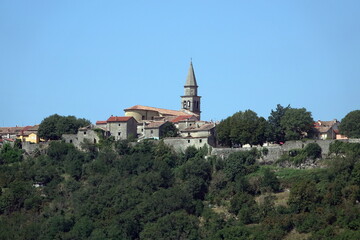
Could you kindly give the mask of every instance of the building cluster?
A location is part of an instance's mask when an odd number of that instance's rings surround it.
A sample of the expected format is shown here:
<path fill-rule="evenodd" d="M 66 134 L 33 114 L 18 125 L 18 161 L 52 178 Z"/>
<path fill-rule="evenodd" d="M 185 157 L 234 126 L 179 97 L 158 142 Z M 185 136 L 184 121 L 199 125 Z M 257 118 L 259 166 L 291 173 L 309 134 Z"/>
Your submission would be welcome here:
<path fill-rule="evenodd" d="M 28 142 L 38 144 L 41 140 L 43 140 L 38 137 L 38 131 L 39 125 L 33 125 L 35 126 L 17 127 L 0 127 L 0 145 L 6 143 L 12 143 L 17 139 L 18 139 L 22 142 Z"/>
<path fill-rule="evenodd" d="M 137 105 L 124 109 L 125 116 L 111 116 L 106 120 L 97 121 L 95 125 L 91 125 L 80 129 L 77 134 L 64 134 L 63 139 L 67 142 L 72 143 L 79 147 L 83 141 L 88 141 L 96 144 L 102 137 L 108 137 L 113 136 L 115 140 L 122 140 L 132 138 L 137 138 L 138 140 L 149 139 L 159 139 L 165 137 L 169 126 L 175 126 L 177 130 L 176 136 L 171 139 L 167 139 L 167 143 L 177 148 L 181 145 L 181 150 L 190 145 L 200 147 L 206 145 L 215 146 L 215 123 L 200 120 L 201 112 L 201 98 L 198 94 L 198 87 L 192 63 L 190 65 L 184 89 L 184 94 L 181 98 L 181 110 L 172 110 L 147 106 Z"/>
<path fill-rule="evenodd" d="M 340 134 L 339 129 L 340 122 L 337 120 L 335 119 L 331 121 L 323 121 L 319 120 L 314 123 L 315 136 L 315 139 L 327 140 L 328 139 L 335 139 L 339 140 L 343 139 L 347 139 L 347 137 L 343 135 Z"/>
<path fill-rule="evenodd" d="M 137 105 L 124 109 L 125 116 L 110 116 L 107 120 L 97 121 L 95 125 L 91 125 L 80 128 L 76 134 L 63 134 L 62 138 L 66 142 L 71 143 L 80 148 L 82 143 L 86 141 L 93 143 L 98 143 L 101 138 L 112 137 L 116 140 L 122 140 L 132 138 L 137 138 L 138 140 L 149 139 L 160 139 L 166 136 L 169 127 L 176 126 L 176 136 L 163 140 L 168 144 L 174 146 L 175 149 L 183 150 L 190 146 L 202 147 L 203 145 L 216 146 L 215 133 L 215 123 L 201 120 L 201 98 L 198 94 L 198 87 L 192 63 L 190 65 L 184 88 L 184 94 L 181 98 L 180 106 L 180 110 L 172 110 L 160 108 Z M 37 132 L 40 125 L 35 126 L 17 127 L 4 127 L 0 128 L 0 145 L 7 142 L 14 142 L 16 138 L 22 141 L 36 144 L 42 141 L 38 136 Z M 345 139 L 346 137 L 339 134 L 339 121 L 335 120 L 331 121 L 320 121 L 314 122 L 315 139 Z"/>

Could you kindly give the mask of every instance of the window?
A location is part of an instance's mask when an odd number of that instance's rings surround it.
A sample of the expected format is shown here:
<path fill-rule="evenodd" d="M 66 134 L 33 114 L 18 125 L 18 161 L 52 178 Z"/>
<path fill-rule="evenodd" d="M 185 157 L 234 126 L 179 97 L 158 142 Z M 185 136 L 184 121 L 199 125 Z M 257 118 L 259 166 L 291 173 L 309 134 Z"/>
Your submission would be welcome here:
<path fill-rule="evenodd" d="M 142 116 L 142 120 L 145 120 L 145 116 Z"/>
<path fill-rule="evenodd" d="M 188 108 L 190 108 L 190 101 L 187 102 Z"/>
<path fill-rule="evenodd" d="M 118 136 L 122 135 L 121 134 L 121 132 L 118 132 Z"/>
<path fill-rule="evenodd" d="M 94 144 L 98 143 L 97 142 L 95 138 L 94 139 Z"/>
<path fill-rule="evenodd" d="M 190 143 L 190 140 L 188 140 L 188 143 Z"/>
<path fill-rule="evenodd" d="M 184 101 L 183 104 L 183 108 L 187 109 L 186 108 L 186 104 L 187 106 L 186 101 Z"/>
<path fill-rule="evenodd" d="M 84 131 L 84 135 L 86 135 L 86 131 Z"/>
<path fill-rule="evenodd" d="M 199 142 L 202 143 L 202 139 L 199 139 Z"/>
<path fill-rule="evenodd" d="M 120 122 L 118 125 L 119 126 L 121 126 Z"/>
<path fill-rule="evenodd" d="M 151 130 L 150 133 L 153 134 L 153 130 Z"/>
<path fill-rule="evenodd" d="M 72 143 L 73 141 L 71 138 L 69 142 Z"/>

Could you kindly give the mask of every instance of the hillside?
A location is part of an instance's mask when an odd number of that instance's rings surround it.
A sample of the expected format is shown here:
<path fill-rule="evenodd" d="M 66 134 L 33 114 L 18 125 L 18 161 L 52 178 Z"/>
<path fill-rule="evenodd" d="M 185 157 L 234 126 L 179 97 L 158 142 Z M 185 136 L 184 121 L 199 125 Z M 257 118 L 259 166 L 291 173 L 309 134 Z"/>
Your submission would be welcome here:
<path fill-rule="evenodd" d="M 72 145 L 57 141 L 53 141 L 45 152 L 39 152 L 31 157 L 23 155 L 22 150 L 5 145 L 0 151 L 0 239 L 360 239 L 360 145 L 337 142 L 331 146 L 331 158 L 323 160 L 323 168 L 307 169 L 284 168 L 275 165 L 260 166 L 256 161 L 260 153 L 255 150 L 230 154 L 228 158 L 223 160 L 207 155 L 208 148 L 197 150 L 191 147 L 181 154 L 177 154 L 160 141 L 156 144 L 150 141 L 133 144 L 126 141 L 110 142 L 102 142 L 96 145 L 88 143 L 83 146 L 86 151 L 79 151 Z M 290 156 L 282 158 L 288 161 L 294 161 Z"/>

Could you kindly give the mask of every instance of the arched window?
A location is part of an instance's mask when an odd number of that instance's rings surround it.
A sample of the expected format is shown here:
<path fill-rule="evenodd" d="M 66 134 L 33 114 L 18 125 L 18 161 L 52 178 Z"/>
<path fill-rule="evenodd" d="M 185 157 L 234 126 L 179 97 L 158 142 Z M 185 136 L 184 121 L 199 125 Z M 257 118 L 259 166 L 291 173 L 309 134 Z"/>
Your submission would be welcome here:
<path fill-rule="evenodd" d="M 190 108 L 190 101 L 187 102 L 188 108 Z"/>
<path fill-rule="evenodd" d="M 187 105 L 185 100 L 183 103 L 183 108 L 186 109 L 186 105 Z"/>

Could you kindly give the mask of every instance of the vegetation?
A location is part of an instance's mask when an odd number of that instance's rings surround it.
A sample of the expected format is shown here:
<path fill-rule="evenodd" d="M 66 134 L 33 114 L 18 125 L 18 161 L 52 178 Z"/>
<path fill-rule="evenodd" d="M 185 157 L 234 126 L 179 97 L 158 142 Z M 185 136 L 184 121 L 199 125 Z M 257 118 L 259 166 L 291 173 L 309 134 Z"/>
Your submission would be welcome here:
<path fill-rule="evenodd" d="M 265 135 L 265 131 L 267 127 L 267 123 L 265 119 L 261 117 L 258 117 L 256 113 L 250 110 L 246 110 L 245 112 L 238 112 L 224 120 L 217 126 L 217 136 L 219 143 L 225 146 L 232 146 L 248 144 L 253 145 L 259 144 L 262 145 L 266 140 Z"/>
<path fill-rule="evenodd" d="M 261 166 L 255 160 L 261 153 L 255 150 L 235 152 L 223 160 L 207 155 L 208 148 L 198 150 L 193 147 L 188 148 L 183 154 L 176 154 L 161 141 L 155 144 L 151 141 L 144 141 L 136 144 L 124 141 L 105 141 L 88 151 L 79 151 L 72 145 L 57 141 L 52 142 L 46 152 L 35 157 L 22 157 L 22 150 L 7 145 L 2 148 L 0 154 L 0 239 L 262 239 L 288 239 L 295 233 L 314 239 L 358 239 L 360 227 L 360 207 L 358 203 L 360 199 L 360 144 L 347 144 L 336 142 L 330 147 L 334 154 L 327 168 L 307 170 L 280 168 L 273 166 Z M 316 158 L 321 155 L 317 145 L 313 144 L 307 146 L 300 155 L 305 154 L 308 158 Z"/>
<path fill-rule="evenodd" d="M 57 114 L 54 114 L 44 119 L 39 126 L 38 134 L 40 138 L 42 138 L 48 140 L 57 140 L 61 139 L 62 134 L 76 134 L 79 128 L 82 127 L 87 126 L 91 124 L 89 120 L 83 119 L 81 118 L 79 119 L 73 116 L 61 116 Z"/>
<path fill-rule="evenodd" d="M 360 110 L 356 110 L 349 113 L 343 118 L 339 127 L 342 134 L 347 136 L 351 138 L 360 138 Z"/>
<path fill-rule="evenodd" d="M 298 140 L 311 135 L 313 132 L 313 125 L 314 121 L 310 113 L 304 108 L 291 108 L 290 106 L 284 107 L 278 104 L 276 110 L 272 110 L 267 122 L 263 117 L 258 117 L 256 113 L 250 110 L 246 110 L 245 112 L 238 112 L 231 116 L 221 121 L 216 128 L 218 141 L 220 145 L 231 147 L 241 146 L 245 144 L 256 145 L 261 145 L 266 142 L 282 143 L 288 140 Z"/>

